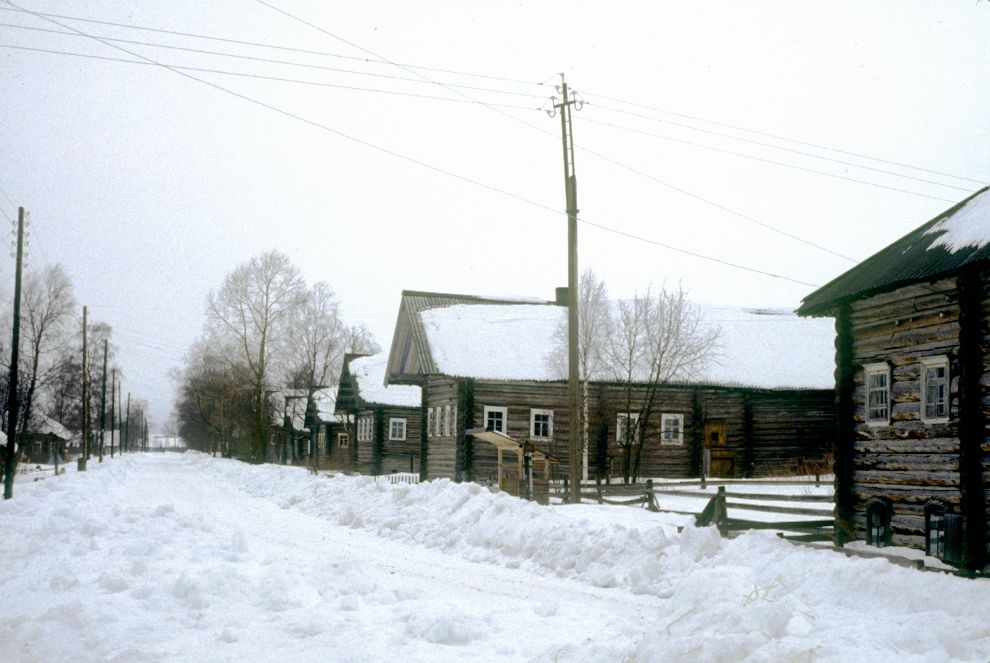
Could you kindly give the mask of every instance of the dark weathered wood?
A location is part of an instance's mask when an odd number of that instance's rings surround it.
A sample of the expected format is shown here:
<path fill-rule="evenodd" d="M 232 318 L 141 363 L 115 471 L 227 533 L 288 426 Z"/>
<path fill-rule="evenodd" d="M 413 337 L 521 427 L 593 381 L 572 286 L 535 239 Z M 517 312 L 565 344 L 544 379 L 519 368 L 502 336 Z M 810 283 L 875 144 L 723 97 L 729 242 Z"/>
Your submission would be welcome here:
<path fill-rule="evenodd" d="M 853 399 L 854 362 L 852 345 L 853 341 L 853 330 L 850 305 L 844 304 L 838 310 L 836 316 L 836 426 L 835 449 L 835 543 L 840 546 L 856 537 L 853 518 L 855 500 L 853 494 L 854 487 L 853 468 L 855 433 L 855 421 L 856 405 Z"/>
<path fill-rule="evenodd" d="M 810 502 L 825 503 L 832 504 L 834 500 L 832 495 L 808 495 L 804 494 L 800 495 L 791 494 L 783 495 L 776 495 L 757 493 L 747 493 L 731 491 L 726 491 L 726 498 L 742 499 L 760 501 Z"/>
<path fill-rule="evenodd" d="M 967 270 L 958 276 L 957 283 L 960 313 L 959 330 L 959 362 L 960 388 L 959 418 L 960 454 L 959 477 L 961 490 L 962 536 L 962 552 L 961 563 L 964 568 L 975 571 L 983 567 L 986 557 L 987 532 L 986 501 L 983 486 L 983 456 L 981 447 L 986 437 L 986 421 L 981 404 L 982 396 L 980 382 L 984 369 L 985 360 L 983 347 L 987 317 L 983 309 L 984 290 L 981 273 Z"/>
<path fill-rule="evenodd" d="M 820 516 L 821 517 L 831 517 L 835 514 L 832 509 L 817 509 L 798 507 L 788 507 L 775 505 L 757 504 L 751 504 L 736 502 L 727 502 L 726 508 L 731 509 L 775 513 L 793 515 Z"/>
<path fill-rule="evenodd" d="M 817 529 L 829 527 L 833 526 L 833 519 L 821 520 L 784 521 L 774 522 L 761 521 L 731 518 L 727 518 L 723 526 L 726 530 L 776 530 L 799 531 Z"/>

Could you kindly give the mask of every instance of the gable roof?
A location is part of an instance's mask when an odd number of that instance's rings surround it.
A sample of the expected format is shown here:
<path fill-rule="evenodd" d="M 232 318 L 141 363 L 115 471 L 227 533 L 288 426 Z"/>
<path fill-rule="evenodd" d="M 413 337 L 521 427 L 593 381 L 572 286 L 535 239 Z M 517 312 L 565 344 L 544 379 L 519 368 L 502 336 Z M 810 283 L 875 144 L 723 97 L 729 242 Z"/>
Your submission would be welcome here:
<path fill-rule="evenodd" d="M 388 357 L 384 352 L 373 355 L 346 355 L 343 365 L 340 384 L 335 405 L 335 412 L 344 412 L 351 408 L 358 409 L 377 406 L 421 407 L 421 390 L 420 386 L 402 385 L 385 385 L 385 379 Z"/>
<path fill-rule="evenodd" d="M 970 265 L 990 261 L 990 187 L 985 187 L 896 241 L 807 296 L 798 310 L 799 315 L 828 315 L 841 303 L 895 289 L 916 282 L 932 281 L 953 274 Z"/>
<path fill-rule="evenodd" d="M 523 305 L 543 301 L 538 299 L 504 296 L 492 296 L 459 294 L 408 290 L 403 290 L 399 310 L 387 363 L 386 383 L 417 383 L 426 375 L 437 371 L 422 325 L 420 313 L 426 310 L 457 305 L 477 305 L 490 304 Z"/>
<path fill-rule="evenodd" d="M 426 310 L 420 313 L 433 360 L 433 372 L 456 377 L 496 380 L 554 381 L 567 379 L 562 346 L 565 341 L 566 307 L 551 305 L 456 305 L 445 308 Z M 831 389 L 834 385 L 834 330 L 832 320 L 803 320 L 787 310 L 698 305 L 705 324 L 720 327 L 721 334 L 711 362 L 706 368 L 686 377 L 684 383 L 752 387 L 761 389 L 796 388 Z M 594 379 L 608 379 L 603 374 Z"/>

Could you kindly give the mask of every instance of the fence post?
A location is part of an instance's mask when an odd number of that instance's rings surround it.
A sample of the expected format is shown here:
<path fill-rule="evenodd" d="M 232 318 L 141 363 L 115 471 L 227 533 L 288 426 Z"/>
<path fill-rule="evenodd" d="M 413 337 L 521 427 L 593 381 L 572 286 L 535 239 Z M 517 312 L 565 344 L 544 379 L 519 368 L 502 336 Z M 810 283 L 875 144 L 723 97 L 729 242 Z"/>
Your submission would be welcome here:
<path fill-rule="evenodd" d="M 562 499 L 562 503 L 566 504 L 570 502 L 570 497 L 568 477 L 564 475 L 563 482 L 564 494 Z"/>
<path fill-rule="evenodd" d="M 645 503 L 648 510 L 652 512 L 659 512 L 659 505 L 655 497 L 653 481 L 652 479 L 648 479 L 646 483 L 646 496 L 645 494 L 646 501 Z"/>
<path fill-rule="evenodd" d="M 726 500 L 725 493 L 725 486 L 721 484 L 718 488 L 713 519 L 720 533 L 725 536 L 726 531 L 725 527 L 727 518 Z"/>

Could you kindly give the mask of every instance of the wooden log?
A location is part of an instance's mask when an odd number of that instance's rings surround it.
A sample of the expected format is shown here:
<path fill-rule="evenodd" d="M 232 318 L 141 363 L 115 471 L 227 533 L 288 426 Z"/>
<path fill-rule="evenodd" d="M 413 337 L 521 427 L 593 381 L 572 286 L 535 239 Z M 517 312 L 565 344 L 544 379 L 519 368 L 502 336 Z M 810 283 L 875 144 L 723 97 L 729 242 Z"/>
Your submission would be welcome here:
<path fill-rule="evenodd" d="M 832 503 L 833 499 L 832 495 L 775 495 L 756 493 L 743 493 L 726 491 L 726 498 L 769 501 L 806 502 Z"/>

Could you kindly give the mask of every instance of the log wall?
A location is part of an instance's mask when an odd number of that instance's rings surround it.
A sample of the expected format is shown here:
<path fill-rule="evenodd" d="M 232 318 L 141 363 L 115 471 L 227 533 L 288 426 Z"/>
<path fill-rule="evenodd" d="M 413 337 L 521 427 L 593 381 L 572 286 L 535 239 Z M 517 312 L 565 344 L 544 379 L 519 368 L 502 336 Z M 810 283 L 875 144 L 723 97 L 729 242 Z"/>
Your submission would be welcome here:
<path fill-rule="evenodd" d="M 644 442 L 641 448 L 638 477 L 688 477 L 697 475 L 699 442 L 705 422 L 725 423 L 727 439 L 723 448 L 736 457 L 732 476 L 743 476 L 747 469 L 744 458 L 752 457 L 751 472 L 758 476 L 795 472 L 831 453 L 834 424 L 834 398 L 832 390 L 757 390 L 740 388 L 669 385 L 661 387 L 651 414 L 640 427 Z M 458 403 L 457 435 L 428 439 L 428 478 L 453 477 L 492 483 L 497 482 L 497 454 L 491 445 L 474 443 L 463 434 L 466 429 L 483 426 L 485 406 L 507 408 L 507 433 L 517 440 L 530 441 L 530 413 L 533 408 L 553 410 L 553 439 L 532 441 L 539 450 L 559 460 L 550 466 L 553 478 L 566 477 L 569 464 L 567 441 L 571 435 L 565 382 L 469 381 L 436 376 L 427 379 L 427 409 Z M 639 411 L 643 404 L 645 387 L 635 385 L 630 391 L 625 385 L 596 383 L 590 390 L 589 415 L 589 475 L 594 477 L 599 463 L 606 477 L 622 477 L 625 462 L 630 462 L 637 449 L 620 444 L 615 434 L 618 413 Z M 683 414 L 684 429 L 681 444 L 661 444 L 661 413 Z"/>
<path fill-rule="evenodd" d="M 851 348 L 853 411 L 853 436 L 851 467 L 852 517 L 855 539 L 865 539 L 865 510 L 867 501 L 875 496 L 889 499 L 893 507 L 891 544 L 924 548 L 924 503 L 930 499 L 940 499 L 958 509 L 960 501 L 959 476 L 959 311 L 956 281 L 953 277 L 930 284 L 916 284 L 854 302 L 849 305 Z M 943 425 L 921 422 L 921 358 L 945 354 L 949 359 L 949 421 Z M 883 362 L 890 364 L 890 423 L 881 425 L 866 422 L 866 390 L 864 365 Z"/>

